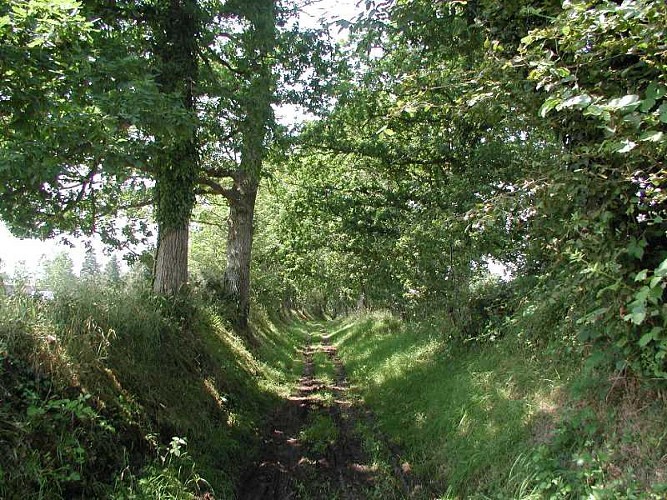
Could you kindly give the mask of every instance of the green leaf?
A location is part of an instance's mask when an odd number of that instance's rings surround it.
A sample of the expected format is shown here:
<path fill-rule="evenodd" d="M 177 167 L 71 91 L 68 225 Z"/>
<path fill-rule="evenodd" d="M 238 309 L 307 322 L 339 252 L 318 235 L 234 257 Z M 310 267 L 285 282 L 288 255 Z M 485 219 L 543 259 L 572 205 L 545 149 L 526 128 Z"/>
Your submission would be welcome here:
<path fill-rule="evenodd" d="M 654 340 L 654 336 L 653 329 L 652 331 L 647 333 L 642 336 L 638 342 L 639 347 L 645 347 L 650 341 Z"/>
<path fill-rule="evenodd" d="M 613 110 L 622 110 L 633 107 L 637 106 L 640 100 L 639 96 L 635 94 L 630 94 L 619 98 L 610 99 L 606 105 L 607 108 Z"/>
<path fill-rule="evenodd" d="M 662 287 L 656 287 L 658 286 L 650 288 L 649 287 L 650 292 L 648 296 L 648 299 L 652 304 L 657 305 L 662 297 L 663 291 Z"/>
<path fill-rule="evenodd" d="M 563 78 L 565 78 L 571 75 L 571 73 L 569 69 L 568 68 L 560 67 L 558 68 L 556 68 L 555 71 L 557 75 Z"/>
<path fill-rule="evenodd" d="M 658 109 L 660 121 L 664 123 L 667 123 L 667 103 L 663 103 Z"/>
<path fill-rule="evenodd" d="M 73 481 L 73 482 L 82 480 L 80 474 L 76 471 L 72 471 L 66 479 L 66 481 Z"/>
<path fill-rule="evenodd" d="M 539 115 L 543 118 L 552 110 L 562 102 L 561 98 L 555 97 L 550 97 L 544 102 L 539 111 Z"/>
<path fill-rule="evenodd" d="M 647 88 L 646 93 L 646 98 L 656 100 L 661 98 L 667 94 L 667 89 L 666 85 L 658 84 L 655 82 L 651 82 Z"/>
<path fill-rule="evenodd" d="M 644 304 L 650 292 L 650 288 L 647 286 L 643 286 L 635 295 L 635 299 L 630 305 L 631 308 L 637 308 L 644 307 Z"/>
<path fill-rule="evenodd" d="M 29 48 L 36 48 L 36 47 L 44 45 L 46 43 L 46 39 L 44 38 L 37 37 L 28 43 L 27 46 Z"/>
<path fill-rule="evenodd" d="M 664 259 L 658 267 L 654 272 L 654 275 L 658 277 L 663 277 L 667 276 L 667 259 Z"/>
<path fill-rule="evenodd" d="M 622 153 L 626 153 L 632 150 L 636 147 L 636 143 L 628 139 L 625 139 L 619 143 L 616 147 L 615 152 Z"/>
<path fill-rule="evenodd" d="M 589 95 L 583 94 L 581 95 L 575 96 L 568 99 L 559 105 L 558 108 L 559 109 L 574 107 L 585 107 L 591 104 L 592 99 Z"/>
<path fill-rule="evenodd" d="M 604 111 L 604 109 L 600 106 L 593 104 L 592 104 L 586 108 L 583 112 L 584 115 L 589 116 L 599 116 L 603 115 Z"/>
<path fill-rule="evenodd" d="M 639 108 L 641 112 L 646 113 L 656 104 L 656 100 L 651 98 L 645 98 L 641 103 L 640 108 Z"/>
<path fill-rule="evenodd" d="M 650 130 L 641 135 L 639 140 L 641 141 L 648 142 L 659 142 L 663 140 L 664 135 L 662 131 L 660 131 Z"/>
<path fill-rule="evenodd" d="M 646 279 L 648 274 L 648 270 L 644 269 L 645 270 L 640 271 L 635 277 L 634 281 L 636 282 L 645 280 Z"/>
<path fill-rule="evenodd" d="M 629 321 L 636 325 L 641 325 L 646 317 L 646 312 L 645 307 L 643 310 L 638 308 L 623 317 L 625 321 Z"/>
<path fill-rule="evenodd" d="M 530 45 L 534 40 L 535 42 L 535 37 L 533 34 L 529 34 L 521 38 L 521 44 L 525 46 L 528 45 Z"/>
<path fill-rule="evenodd" d="M 663 278 L 659 276 L 654 276 L 651 280 L 648 287 L 653 288 L 655 287 L 663 281 Z"/>

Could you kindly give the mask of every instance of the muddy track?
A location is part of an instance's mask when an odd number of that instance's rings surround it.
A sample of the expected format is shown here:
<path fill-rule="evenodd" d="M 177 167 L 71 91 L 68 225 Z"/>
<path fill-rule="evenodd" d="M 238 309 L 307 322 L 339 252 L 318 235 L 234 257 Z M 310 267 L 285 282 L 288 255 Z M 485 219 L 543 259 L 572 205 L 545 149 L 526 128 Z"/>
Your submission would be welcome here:
<path fill-rule="evenodd" d="M 365 452 L 357 428 L 358 422 L 371 423 L 372 415 L 363 409 L 351 395 L 344 368 L 326 332 L 313 333 L 302 353 L 304 360 L 304 371 L 297 390 L 273 416 L 269 434 L 264 439 L 261 458 L 257 464 L 245 474 L 237 498 L 245 500 L 273 499 L 361 499 L 372 497 L 378 498 L 379 488 L 383 489 L 380 498 L 409 498 L 418 490 L 408 472 L 400 464 L 392 447 L 387 445 L 392 452 L 392 478 L 386 478 L 387 472 L 379 470 Z"/>

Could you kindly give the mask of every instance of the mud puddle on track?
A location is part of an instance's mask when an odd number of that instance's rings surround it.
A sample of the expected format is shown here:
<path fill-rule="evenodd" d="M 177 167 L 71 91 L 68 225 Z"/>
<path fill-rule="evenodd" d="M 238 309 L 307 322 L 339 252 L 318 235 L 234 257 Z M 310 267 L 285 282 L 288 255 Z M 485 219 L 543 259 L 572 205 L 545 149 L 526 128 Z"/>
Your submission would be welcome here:
<path fill-rule="evenodd" d="M 303 352 L 304 372 L 297 391 L 275 415 L 272 422 L 270 435 L 265 437 L 261 457 L 257 466 L 246 474 L 238 493 L 238 498 L 244 500 L 275 499 L 338 499 L 403 498 L 418 497 L 420 488 L 400 464 L 393 446 L 386 444 L 392 455 L 390 467 L 378 467 L 363 449 L 363 437 L 359 431 L 359 423 L 366 424 L 367 429 L 371 428 L 370 416 L 350 394 L 344 368 L 328 335 L 324 330 L 312 334 Z"/>

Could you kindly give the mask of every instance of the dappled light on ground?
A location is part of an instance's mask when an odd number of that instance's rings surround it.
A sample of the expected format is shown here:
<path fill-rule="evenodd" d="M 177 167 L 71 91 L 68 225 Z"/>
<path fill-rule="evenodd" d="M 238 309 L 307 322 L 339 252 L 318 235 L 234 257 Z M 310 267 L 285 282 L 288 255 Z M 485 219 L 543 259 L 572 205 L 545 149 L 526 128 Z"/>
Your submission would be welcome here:
<path fill-rule="evenodd" d="M 376 314 L 357 322 L 343 322 L 338 330 L 334 328 L 333 341 L 339 347 L 352 381 L 367 402 L 382 415 L 381 427 L 411 455 L 417 473 L 434 481 L 438 489 L 453 487 L 458 491 L 492 491 L 508 479 L 509 468 L 498 467 L 498 463 L 513 462 L 518 454 L 532 447 L 533 420 L 537 415 L 536 408 L 545 404 L 545 398 L 555 397 L 556 392 L 545 395 L 539 380 L 549 372 L 549 366 L 528 361 L 520 352 L 507 352 L 497 347 L 479 352 L 475 349 L 450 354 L 445 337 L 437 332 L 412 331 L 388 316 Z M 420 450 L 429 450 L 425 457 Z"/>
<path fill-rule="evenodd" d="M 364 447 L 364 432 L 370 432 L 363 407 L 349 393 L 345 370 L 337 355 L 337 348 L 331 344 L 330 335 L 316 322 L 309 327 L 309 340 L 302 352 L 304 363 L 303 375 L 294 392 L 276 412 L 269 423 L 270 429 L 264 440 L 264 446 L 256 467 L 248 471 L 241 484 L 239 498 L 246 499 L 328 498 L 366 498 L 379 495 L 385 498 L 400 498 L 410 492 L 401 490 L 401 486 L 409 488 L 405 472 L 399 472 L 400 480 L 393 476 L 390 469 L 380 468 Z"/>

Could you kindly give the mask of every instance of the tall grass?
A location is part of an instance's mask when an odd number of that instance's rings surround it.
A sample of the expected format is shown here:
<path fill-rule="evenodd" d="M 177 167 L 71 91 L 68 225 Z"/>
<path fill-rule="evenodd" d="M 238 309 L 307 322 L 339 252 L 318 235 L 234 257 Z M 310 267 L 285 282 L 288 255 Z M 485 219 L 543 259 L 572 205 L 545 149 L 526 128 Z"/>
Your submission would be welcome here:
<path fill-rule="evenodd" d="M 141 288 L 108 288 L 92 283 L 81 283 L 49 301 L 20 295 L 0 298 L 0 492 L 1 498 L 66 498 L 71 496 L 134 498 L 188 498 L 212 488 L 220 499 L 232 497 L 239 471 L 251 460 L 259 444 L 259 428 L 272 406 L 292 387 L 300 370 L 294 350 L 305 334 L 298 326 L 281 332 L 259 309 L 253 317 L 254 333 L 262 347 L 253 349 L 229 327 L 216 304 L 195 296 L 158 299 Z"/>
<path fill-rule="evenodd" d="M 610 400 L 608 378 L 596 378 L 585 370 L 582 360 L 573 356 L 567 345 L 556 341 L 536 348 L 524 337 L 505 333 L 505 337 L 494 342 L 460 344 L 451 341 L 451 334 L 432 324 L 406 323 L 387 313 L 374 313 L 340 321 L 334 330 L 334 337 L 353 384 L 374 412 L 381 430 L 402 447 L 413 470 L 423 478 L 432 496 L 448 498 L 612 498 L 635 495 L 642 497 L 658 496 L 665 480 L 665 458 L 667 451 L 663 428 L 658 422 L 667 416 L 664 402 L 652 399 L 637 405 L 639 396 L 655 398 L 656 393 L 649 389 L 637 387 L 624 391 L 617 401 Z M 627 441 L 643 444 L 629 452 Z"/>

